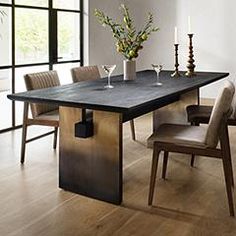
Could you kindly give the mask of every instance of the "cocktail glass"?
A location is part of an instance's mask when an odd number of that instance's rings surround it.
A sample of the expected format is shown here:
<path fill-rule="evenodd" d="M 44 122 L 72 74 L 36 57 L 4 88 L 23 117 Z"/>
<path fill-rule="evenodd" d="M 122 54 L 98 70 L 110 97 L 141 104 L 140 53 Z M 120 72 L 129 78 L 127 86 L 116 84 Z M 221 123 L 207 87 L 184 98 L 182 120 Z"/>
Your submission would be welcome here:
<path fill-rule="evenodd" d="M 157 75 L 157 79 L 155 85 L 156 86 L 162 86 L 163 85 L 160 80 L 160 73 L 163 67 L 163 65 L 157 64 L 152 64 L 153 71 L 154 69 Z"/>
<path fill-rule="evenodd" d="M 110 82 L 111 76 L 111 75 L 115 69 L 116 67 L 116 65 L 102 65 L 102 67 L 105 72 L 108 76 L 108 81 L 107 85 L 104 86 L 104 88 L 109 89 L 111 89 L 115 87 L 111 85 L 111 80 Z"/>

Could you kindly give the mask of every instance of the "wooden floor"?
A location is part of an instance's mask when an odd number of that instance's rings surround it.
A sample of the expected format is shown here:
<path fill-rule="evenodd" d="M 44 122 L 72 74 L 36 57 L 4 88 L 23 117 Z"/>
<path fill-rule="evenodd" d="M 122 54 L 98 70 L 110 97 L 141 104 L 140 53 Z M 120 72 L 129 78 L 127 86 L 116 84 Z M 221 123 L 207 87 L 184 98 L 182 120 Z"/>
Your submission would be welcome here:
<path fill-rule="evenodd" d="M 151 134 L 151 115 L 135 119 L 137 132 L 137 142 L 131 141 L 129 123 L 124 125 L 124 200 L 122 206 L 117 206 L 88 198 L 58 189 L 58 152 L 54 152 L 52 148 L 52 137 L 48 137 L 29 144 L 27 148 L 26 161 L 24 166 L 19 165 L 21 130 L 7 133 L 0 135 L 0 235 L 38 236 L 103 235 L 148 235 L 175 235 L 179 236 L 190 235 L 224 235 L 236 235 L 236 219 L 229 217 L 221 161 L 202 157 L 196 159 L 196 168 L 189 168 L 190 157 L 181 155 L 171 154 L 167 176 L 168 180 L 164 181 L 158 177 L 153 207 L 147 207 L 147 200 L 151 158 L 152 151 L 146 148 L 146 138 Z M 236 159 L 236 128 L 230 128 L 231 147 L 233 159 Z M 35 128 L 30 130 L 31 134 L 35 132 Z"/>

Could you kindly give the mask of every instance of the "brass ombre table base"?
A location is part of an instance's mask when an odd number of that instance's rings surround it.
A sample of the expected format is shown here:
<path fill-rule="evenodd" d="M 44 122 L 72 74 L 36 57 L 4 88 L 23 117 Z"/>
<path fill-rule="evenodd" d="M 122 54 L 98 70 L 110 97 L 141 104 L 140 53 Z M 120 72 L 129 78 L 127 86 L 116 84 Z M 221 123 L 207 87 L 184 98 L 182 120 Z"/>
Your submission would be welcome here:
<path fill-rule="evenodd" d="M 122 201 L 122 118 L 121 114 L 117 113 L 101 111 L 93 111 L 94 132 L 94 136 L 86 139 L 75 137 L 74 130 L 75 123 L 81 121 L 81 114 L 82 110 L 78 108 L 60 107 L 60 144 L 59 177 L 59 187 L 63 189 L 101 200 L 116 204 L 120 204 Z"/>
<path fill-rule="evenodd" d="M 75 124 L 81 121 L 82 110 L 78 108 L 60 107 L 60 145 L 59 178 L 59 188 L 81 194 L 86 196 L 120 205 L 122 201 L 123 189 L 122 187 L 123 183 L 122 156 L 123 152 L 122 133 L 122 115 L 118 113 L 101 111 L 93 111 L 94 133 L 92 137 L 84 139 L 75 137 Z M 157 110 L 153 112 L 153 133 L 157 129 L 160 124 L 164 122 L 169 122 L 186 123 L 187 119 L 185 109 L 186 105 L 197 104 L 198 100 L 198 89 L 181 96 L 180 100 Z M 151 136 L 148 140 L 148 146 L 151 147 Z"/>

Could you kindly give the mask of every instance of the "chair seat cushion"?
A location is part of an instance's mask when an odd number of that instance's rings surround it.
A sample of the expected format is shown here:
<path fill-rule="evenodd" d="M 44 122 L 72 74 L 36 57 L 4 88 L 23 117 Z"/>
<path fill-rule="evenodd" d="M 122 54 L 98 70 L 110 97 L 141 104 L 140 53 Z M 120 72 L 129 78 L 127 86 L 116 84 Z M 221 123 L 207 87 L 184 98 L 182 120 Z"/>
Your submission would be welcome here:
<path fill-rule="evenodd" d="M 188 125 L 168 124 L 162 124 L 157 130 L 151 140 L 154 142 L 164 142 L 182 145 L 187 146 L 196 147 L 194 146 L 201 147 L 207 147 L 206 144 L 205 139 L 206 137 L 207 127 L 203 126 L 192 126 Z"/>
<path fill-rule="evenodd" d="M 42 121 L 47 121 L 58 122 L 59 124 L 59 110 L 57 110 L 59 109 L 55 110 L 39 115 L 36 118 L 35 116 L 35 120 Z M 88 119 L 92 119 L 93 115 L 93 111 L 91 110 L 86 110 L 86 118 Z"/>
<path fill-rule="evenodd" d="M 36 118 L 35 116 L 35 119 L 40 120 L 50 120 L 59 121 L 59 110 L 57 110 L 59 109 L 55 110 L 45 113 L 42 114 L 37 116 Z"/>

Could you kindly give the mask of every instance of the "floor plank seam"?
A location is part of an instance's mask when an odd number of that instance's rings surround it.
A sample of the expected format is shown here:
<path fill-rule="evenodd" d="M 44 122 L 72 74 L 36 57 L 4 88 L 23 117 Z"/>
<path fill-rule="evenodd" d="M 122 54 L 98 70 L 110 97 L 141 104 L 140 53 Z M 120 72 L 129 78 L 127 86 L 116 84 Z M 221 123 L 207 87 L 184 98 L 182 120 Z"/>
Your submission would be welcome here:
<path fill-rule="evenodd" d="M 53 212 L 67 203 L 75 198 L 79 197 L 75 195 L 76 196 L 73 196 L 69 199 L 68 199 L 62 203 L 59 204 L 55 207 L 50 210 L 39 217 L 33 220 L 32 221 L 31 223 L 26 225 L 15 231 L 10 234 L 12 236 L 17 235 L 17 234 L 25 229 L 26 229 L 31 226 L 33 225 L 45 217 L 49 215 Z"/>

